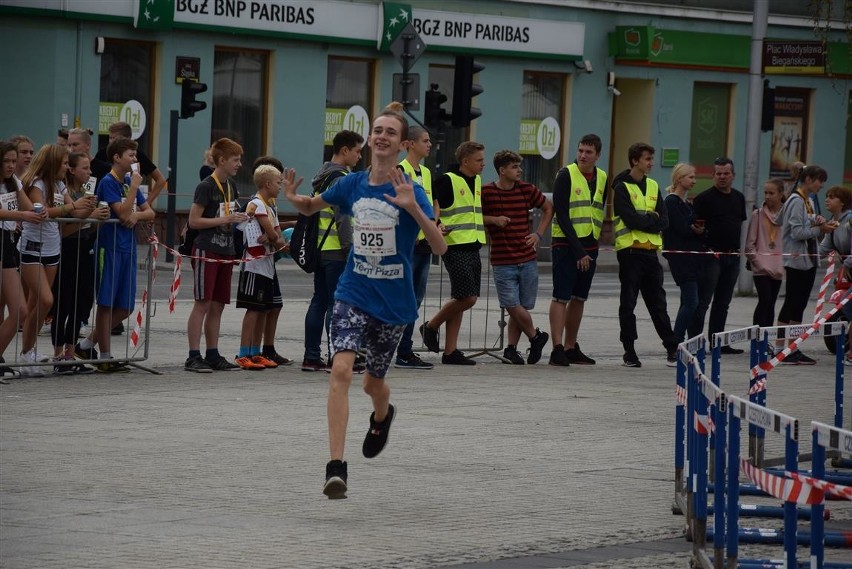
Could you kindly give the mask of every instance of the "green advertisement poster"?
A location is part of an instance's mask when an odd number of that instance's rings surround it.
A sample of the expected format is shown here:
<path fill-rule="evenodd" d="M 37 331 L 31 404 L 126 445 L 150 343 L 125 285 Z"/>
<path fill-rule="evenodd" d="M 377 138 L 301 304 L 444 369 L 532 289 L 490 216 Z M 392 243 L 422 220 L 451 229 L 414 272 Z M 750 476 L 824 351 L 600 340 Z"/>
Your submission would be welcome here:
<path fill-rule="evenodd" d="M 707 177 L 712 175 L 712 165 L 716 158 L 727 154 L 728 123 L 730 99 L 730 85 L 721 83 L 709 83 L 695 82 L 693 93 L 690 138 L 690 148 L 689 159 L 695 167 L 699 177 Z"/>

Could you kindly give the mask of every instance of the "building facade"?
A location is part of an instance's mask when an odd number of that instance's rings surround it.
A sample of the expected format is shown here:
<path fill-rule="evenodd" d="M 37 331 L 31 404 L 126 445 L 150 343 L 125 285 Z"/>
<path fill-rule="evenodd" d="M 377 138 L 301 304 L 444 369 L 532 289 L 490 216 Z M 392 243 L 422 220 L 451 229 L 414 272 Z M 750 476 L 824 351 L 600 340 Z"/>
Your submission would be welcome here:
<path fill-rule="evenodd" d="M 702 178 L 697 189 L 707 187 L 714 157 L 732 156 L 743 181 L 752 25 L 749 13 L 735 10 L 752 2 L 715 2 L 712 8 L 619 1 L 564 0 L 538 1 L 413 0 L 407 3 L 371 1 L 189 0 L 0 0 L 0 29 L 11 49 L 6 88 L 0 95 L 1 137 L 27 133 L 37 144 L 54 141 L 58 127 L 84 126 L 95 130 L 104 146 L 108 124 L 120 119 L 130 123 L 141 146 L 166 173 L 169 161 L 171 111 L 180 109 L 182 80 L 198 80 L 209 88 L 198 96 L 208 107 L 178 124 L 176 204 L 180 212 L 188 209 L 205 151 L 211 141 L 227 135 L 244 145 L 246 165 L 262 154 L 273 154 L 308 178 L 328 155 L 331 137 L 342 127 L 367 133 L 370 118 L 401 93 L 403 29 L 408 22 L 416 33 L 408 48 L 416 55 L 410 68 L 412 116 L 423 121 L 424 93 L 433 86 L 448 98 L 443 109 L 452 111 L 455 56 L 471 55 L 484 67 L 475 78 L 485 91 L 474 100 L 483 114 L 468 127 L 445 126 L 433 136 L 441 142 L 430 162 L 441 171 L 452 161 L 452 150 L 460 140 L 473 139 L 486 144 L 486 155 L 505 148 L 521 151 L 527 178 L 548 192 L 558 169 L 573 158 L 576 143 L 583 134 L 597 132 L 605 142 L 599 165 L 613 173 L 627 168 L 627 147 L 642 140 L 657 147 L 656 178 L 666 186 L 672 166 L 680 160 L 695 163 Z M 764 58 L 767 86 L 775 89 L 773 128 L 761 134 L 758 180 L 785 173 L 792 162 L 819 163 L 829 172 L 829 183 L 852 183 L 852 131 L 849 124 L 852 56 L 843 30 L 816 34 L 806 14 L 770 12 Z M 240 176 L 241 194 L 251 191 L 248 165 Z M 497 176 L 489 165 L 484 178 Z M 162 197 L 155 208 L 166 209 Z"/>

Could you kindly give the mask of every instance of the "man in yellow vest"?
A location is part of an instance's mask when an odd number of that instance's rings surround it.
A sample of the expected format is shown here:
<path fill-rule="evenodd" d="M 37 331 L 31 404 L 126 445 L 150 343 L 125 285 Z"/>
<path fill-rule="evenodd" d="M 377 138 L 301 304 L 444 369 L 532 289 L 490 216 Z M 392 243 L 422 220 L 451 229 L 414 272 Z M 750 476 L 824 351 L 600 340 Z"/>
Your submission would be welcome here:
<path fill-rule="evenodd" d="M 430 170 L 420 162 L 430 154 L 432 144 L 429 131 L 419 126 L 411 126 L 408 130 L 407 140 L 403 143 L 407 151 L 406 157 L 399 163 L 399 167 L 412 181 L 421 185 L 425 191 L 427 197 L 434 207 L 434 201 L 432 195 L 432 179 Z M 415 296 L 418 312 L 425 296 L 431 262 L 432 252 L 424 233 L 420 231 L 417 237 L 412 262 L 412 270 Z M 419 369 L 426 370 L 433 369 L 434 364 L 424 361 L 413 350 L 413 343 L 412 338 L 415 322 L 411 322 L 404 330 L 397 349 L 397 354 L 394 364 L 396 368 Z"/>
<path fill-rule="evenodd" d="M 442 363 L 448 365 L 475 365 L 475 361 L 456 348 L 464 312 L 474 306 L 480 294 L 481 266 L 479 251 L 486 238 L 481 203 L 481 174 L 485 164 L 484 145 L 471 141 L 461 143 L 455 153 L 458 164 L 457 168 L 452 168 L 433 182 L 433 198 L 440 207 L 435 213 L 436 219 L 440 217 L 438 226 L 442 232 L 448 247 L 443 259 L 451 283 L 451 297 L 434 316 L 420 327 L 425 346 L 432 352 L 439 353 L 439 328 L 446 322 L 446 335 Z"/>
<path fill-rule="evenodd" d="M 634 346 L 638 336 L 634 311 L 640 291 L 654 326 L 667 352 L 667 366 L 676 366 L 676 351 L 677 345 L 667 311 L 665 293 L 663 286 L 663 271 L 656 252 L 662 247 L 662 232 L 668 225 L 667 211 L 660 194 L 659 184 L 646 176 L 654 166 L 655 148 L 645 143 L 634 143 L 628 150 L 628 157 L 631 168 L 616 176 L 614 183 L 614 219 L 615 247 L 619 264 L 619 278 L 621 285 L 619 311 L 620 339 L 624 347 L 623 364 L 628 367 L 642 367 Z"/>
<path fill-rule="evenodd" d="M 553 198 L 555 214 L 552 224 L 552 258 L 553 296 L 550 306 L 549 315 L 553 348 L 548 364 L 555 366 L 582 365 L 594 365 L 595 361 L 580 350 L 577 337 L 591 285 L 595 273 L 599 239 L 604 216 L 607 186 L 607 173 L 596 166 L 603 145 L 600 137 L 594 134 L 588 134 L 582 137 L 578 145 L 576 160 L 559 171 L 554 183 Z"/>
<path fill-rule="evenodd" d="M 328 230 L 321 251 L 321 267 L 314 272 L 314 289 L 312 298 L 305 316 L 305 348 L 303 361 L 301 367 L 302 371 L 327 371 L 328 366 L 321 356 L 321 349 L 323 330 L 328 332 L 331 313 L 338 281 L 344 270 L 352 241 L 352 226 L 349 216 L 340 214 L 330 206 L 320 212 L 318 239 L 322 240 Z M 333 157 L 324 164 L 312 179 L 313 195 L 320 195 L 358 164 L 361 156 L 361 149 L 364 139 L 360 134 L 347 130 L 342 130 L 336 134 L 332 142 Z"/>

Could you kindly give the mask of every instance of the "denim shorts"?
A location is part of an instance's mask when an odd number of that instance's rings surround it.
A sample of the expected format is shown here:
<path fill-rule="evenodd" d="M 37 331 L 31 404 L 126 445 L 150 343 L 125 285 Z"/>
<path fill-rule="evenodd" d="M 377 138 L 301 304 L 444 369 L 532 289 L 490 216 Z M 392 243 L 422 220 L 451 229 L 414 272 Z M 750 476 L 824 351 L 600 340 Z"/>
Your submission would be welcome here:
<path fill-rule="evenodd" d="M 537 262 L 533 260 L 522 264 L 504 265 L 498 265 L 492 267 L 494 281 L 498 296 L 499 303 L 501 308 L 510 308 L 521 306 L 528 310 L 533 310 L 536 300 L 539 280 Z"/>
<path fill-rule="evenodd" d="M 362 310 L 340 301 L 335 301 L 330 323 L 330 348 L 332 359 L 337 352 L 361 350 L 365 355 L 365 365 L 367 373 L 378 379 L 384 378 L 389 368 L 406 324 L 394 325 L 383 322 L 371 316 Z"/>
<path fill-rule="evenodd" d="M 588 271 L 580 271 L 577 267 L 577 261 L 570 247 L 558 247 L 552 249 L 553 295 L 553 300 L 560 302 L 567 302 L 573 299 L 583 301 L 587 300 L 596 268 L 597 250 L 586 252 L 592 259 Z"/>

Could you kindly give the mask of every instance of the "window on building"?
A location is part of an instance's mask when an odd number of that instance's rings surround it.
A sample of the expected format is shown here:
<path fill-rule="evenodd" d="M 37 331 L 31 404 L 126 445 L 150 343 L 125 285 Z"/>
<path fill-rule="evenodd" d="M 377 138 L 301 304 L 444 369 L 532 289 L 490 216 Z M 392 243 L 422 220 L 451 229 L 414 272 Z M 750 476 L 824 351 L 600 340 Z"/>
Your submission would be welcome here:
<path fill-rule="evenodd" d="M 351 130 L 360 134 L 366 139 L 370 128 L 370 112 L 373 107 L 374 61 L 370 60 L 339 57 L 328 58 L 325 115 L 324 160 L 329 160 L 332 155 L 332 141 L 336 133 L 342 130 Z M 369 162 L 369 148 L 365 145 L 362 152 L 362 157 L 356 169 L 360 169 Z"/>
<path fill-rule="evenodd" d="M 563 165 L 561 142 L 565 103 L 566 79 L 565 74 L 525 71 L 523 80 L 522 111 L 519 135 L 519 149 L 523 159 L 524 179 L 534 184 L 544 192 L 552 192 L 553 184 L 557 173 Z"/>
<path fill-rule="evenodd" d="M 97 143 L 98 149 L 107 147 L 108 141 L 108 129 L 110 124 L 121 121 L 129 123 L 134 131 L 141 129 L 141 135 L 136 138 L 142 151 L 150 155 L 151 147 L 150 129 L 156 122 L 153 116 L 152 100 L 153 78 L 156 71 L 154 63 L 154 44 L 149 42 L 131 41 L 107 38 L 101 58 L 99 119 L 97 127 Z M 138 105 L 132 103 L 128 105 L 128 101 L 137 101 Z M 82 125 L 87 128 L 95 125 Z"/>
<path fill-rule="evenodd" d="M 254 194 L 251 165 L 256 158 L 265 154 L 268 69 L 268 53 L 264 51 L 256 51 L 217 47 L 215 53 L 212 107 L 211 142 L 226 137 L 236 141 L 243 147 L 244 153 L 243 159 L 244 167 L 239 170 L 235 180 L 241 196 Z"/>
<path fill-rule="evenodd" d="M 720 83 L 695 82 L 693 90 L 689 161 L 695 166 L 698 179 L 712 184 L 713 164 L 717 157 L 728 156 L 728 144 L 732 89 L 732 84 Z M 694 191 L 705 188 L 707 184 L 699 183 Z"/>

